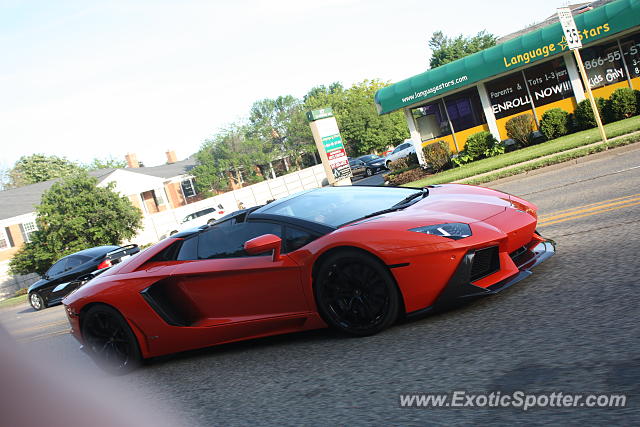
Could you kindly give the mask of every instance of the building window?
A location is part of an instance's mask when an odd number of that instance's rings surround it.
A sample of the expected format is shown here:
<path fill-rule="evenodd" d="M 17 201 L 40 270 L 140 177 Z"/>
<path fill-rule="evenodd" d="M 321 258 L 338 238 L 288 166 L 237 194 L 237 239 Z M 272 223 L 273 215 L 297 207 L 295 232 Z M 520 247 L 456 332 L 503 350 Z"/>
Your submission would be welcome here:
<path fill-rule="evenodd" d="M 25 223 L 19 225 L 22 233 L 24 242 L 27 243 L 31 242 L 31 236 L 37 229 L 36 225 L 34 221 L 33 221 Z"/>
<path fill-rule="evenodd" d="M 476 88 L 474 88 L 445 98 L 445 103 L 454 132 L 465 130 L 484 124 L 486 121 L 479 96 Z"/>
<path fill-rule="evenodd" d="M 185 198 L 193 197 L 196 195 L 194 183 L 193 178 L 189 178 L 189 179 L 184 180 L 181 182 L 181 186 L 183 194 L 184 194 Z"/>
<path fill-rule="evenodd" d="M 162 189 L 155 189 L 154 191 L 153 189 L 153 194 L 154 200 L 157 206 L 160 206 L 165 204 L 165 201 L 162 195 L 163 191 Z"/>
<path fill-rule="evenodd" d="M 585 69 L 592 89 L 598 88 L 625 80 L 626 76 L 622 60 L 622 56 L 617 42 L 613 42 L 586 48 L 581 50 L 582 57 Z"/>
<path fill-rule="evenodd" d="M 563 58 L 558 58 L 539 65 L 525 69 L 524 72 L 533 100 L 535 106 L 541 106 L 567 98 L 573 97 L 574 95 L 566 66 Z"/>
<path fill-rule="evenodd" d="M 528 95 L 526 86 L 521 72 L 516 72 L 504 77 L 486 83 L 486 88 L 495 118 L 499 119 L 532 109 L 531 101 Z"/>
<path fill-rule="evenodd" d="M 442 101 L 441 100 L 436 102 L 412 109 L 412 113 L 422 140 L 425 141 L 451 134 L 451 131 L 447 117 Z"/>
<path fill-rule="evenodd" d="M 0 229 L 0 250 L 8 249 L 10 246 L 9 240 L 7 235 L 6 234 L 5 229 L 1 228 L 3 229 Z"/>
<path fill-rule="evenodd" d="M 624 59 L 626 63 L 628 71 L 632 78 L 640 77 L 640 32 L 620 40 Z"/>

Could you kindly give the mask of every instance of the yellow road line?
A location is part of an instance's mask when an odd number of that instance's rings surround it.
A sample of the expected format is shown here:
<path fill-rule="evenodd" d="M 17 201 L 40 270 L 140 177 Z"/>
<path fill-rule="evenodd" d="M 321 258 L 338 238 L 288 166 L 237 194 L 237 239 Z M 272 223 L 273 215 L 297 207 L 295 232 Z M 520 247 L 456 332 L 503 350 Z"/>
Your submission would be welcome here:
<path fill-rule="evenodd" d="M 636 198 L 630 199 L 609 203 L 589 208 L 576 210 L 569 212 L 544 218 L 539 220 L 540 223 L 544 223 L 548 221 L 553 220 L 560 218 L 567 217 L 586 212 L 599 211 L 603 209 L 608 207 L 626 204 L 633 202 L 640 201 L 640 197 Z"/>
<path fill-rule="evenodd" d="M 631 195 L 612 199 L 611 199 L 589 204 L 580 206 L 573 207 L 568 209 L 562 210 L 539 216 L 539 219 L 547 219 L 558 214 L 582 209 L 587 208 L 593 206 L 601 205 L 620 200 L 633 198 L 635 197 L 639 197 L 640 193 Z"/>
<path fill-rule="evenodd" d="M 598 214 L 605 212 L 616 210 L 632 206 L 639 205 L 640 201 L 635 203 L 628 204 L 626 205 L 613 207 L 608 209 L 599 210 L 597 211 L 569 217 L 553 221 L 541 223 L 538 224 L 540 227 L 559 223 L 571 220 Z"/>

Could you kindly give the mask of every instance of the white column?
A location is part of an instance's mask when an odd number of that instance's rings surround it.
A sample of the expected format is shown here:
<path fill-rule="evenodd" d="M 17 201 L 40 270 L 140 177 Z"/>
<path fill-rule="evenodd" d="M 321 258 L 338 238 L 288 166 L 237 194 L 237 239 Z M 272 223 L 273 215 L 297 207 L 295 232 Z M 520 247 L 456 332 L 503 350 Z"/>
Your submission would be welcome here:
<path fill-rule="evenodd" d="M 419 132 L 416 127 L 410 108 L 405 108 L 404 112 L 411 138 L 412 143 L 416 152 L 417 157 L 420 165 L 422 166 L 426 166 L 426 162 L 423 155 L 421 137 Z"/>
<path fill-rule="evenodd" d="M 483 83 L 478 83 L 477 88 L 489 130 L 494 137 L 499 141 L 501 140 L 495 117 L 489 98 L 488 94 L 485 87 Z"/>
<path fill-rule="evenodd" d="M 563 56 L 568 73 L 568 74 L 575 98 L 578 103 L 586 99 L 585 92 L 577 67 L 574 61 L 574 58 L 570 51 L 567 51 Z"/>

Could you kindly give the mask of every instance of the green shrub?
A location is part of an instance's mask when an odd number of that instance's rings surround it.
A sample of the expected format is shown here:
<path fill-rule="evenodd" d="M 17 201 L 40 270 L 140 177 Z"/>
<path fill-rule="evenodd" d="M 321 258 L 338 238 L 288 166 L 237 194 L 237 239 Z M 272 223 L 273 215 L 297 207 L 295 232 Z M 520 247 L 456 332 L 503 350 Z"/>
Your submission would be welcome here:
<path fill-rule="evenodd" d="M 636 100 L 636 95 L 633 89 L 627 88 L 617 88 L 611 95 L 606 105 L 608 110 L 607 119 L 610 121 L 615 121 L 624 119 L 635 115 L 637 111 Z"/>
<path fill-rule="evenodd" d="M 576 130 L 586 130 L 597 126 L 589 100 L 587 99 L 579 102 L 574 113 L 574 123 Z M 604 121 L 604 117 L 603 113 L 606 106 L 605 100 L 599 96 L 595 101 L 602 120 Z"/>
<path fill-rule="evenodd" d="M 433 143 L 423 147 L 423 155 L 426 162 L 435 172 L 438 172 L 449 168 L 451 164 L 451 153 L 448 144 L 444 141 L 438 141 L 440 142 Z"/>
<path fill-rule="evenodd" d="M 411 153 L 407 156 L 394 161 L 389 164 L 389 170 L 396 171 L 402 169 L 408 169 L 419 164 L 416 153 Z"/>
<path fill-rule="evenodd" d="M 567 134 L 569 131 L 568 124 L 569 114 L 560 108 L 555 108 L 545 112 L 542 116 L 540 123 L 540 129 L 547 139 L 554 139 Z"/>
<path fill-rule="evenodd" d="M 464 150 L 463 151 L 470 156 L 472 160 L 480 159 L 485 156 L 485 152 L 492 148 L 497 142 L 495 138 L 490 132 L 486 131 L 482 131 L 471 135 L 467 138 L 467 142 Z"/>
<path fill-rule="evenodd" d="M 523 114 L 512 118 L 506 122 L 505 127 L 508 137 L 514 139 L 520 146 L 529 146 L 532 142 L 532 135 L 531 135 L 535 128 L 535 123 L 532 114 Z"/>
<path fill-rule="evenodd" d="M 634 90 L 634 92 L 636 99 L 636 114 L 640 114 L 640 90 Z"/>

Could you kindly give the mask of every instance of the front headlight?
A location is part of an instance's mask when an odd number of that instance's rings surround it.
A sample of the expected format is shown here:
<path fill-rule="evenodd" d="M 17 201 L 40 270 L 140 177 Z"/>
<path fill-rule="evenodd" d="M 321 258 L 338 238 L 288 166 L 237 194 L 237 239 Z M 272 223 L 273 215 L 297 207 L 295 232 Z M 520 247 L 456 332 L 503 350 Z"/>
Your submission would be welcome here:
<path fill-rule="evenodd" d="M 459 240 L 468 237 L 472 235 L 471 229 L 469 225 L 464 223 L 444 223 L 446 224 L 441 224 L 419 227 L 410 229 L 409 231 L 417 232 L 449 238 L 455 240 Z"/>

